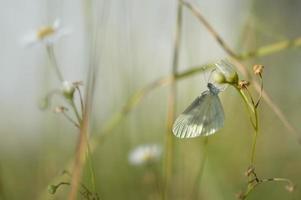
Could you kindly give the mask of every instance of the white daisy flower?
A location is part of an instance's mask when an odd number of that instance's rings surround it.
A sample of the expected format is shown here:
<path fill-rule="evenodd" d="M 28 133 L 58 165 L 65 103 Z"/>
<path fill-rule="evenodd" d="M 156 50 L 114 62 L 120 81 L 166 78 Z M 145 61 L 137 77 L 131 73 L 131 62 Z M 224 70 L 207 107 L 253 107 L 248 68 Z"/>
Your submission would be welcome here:
<path fill-rule="evenodd" d="M 32 46 L 40 44 L 49 45 L 53 44 L 56 41 L 62 37 L 67 35 L 70 34 L 71 31 L 65 28 L 62 28 L 60 25 L 60 20 L 57 19 L 53 24 L 54 25 L 42 26 L 35 30 L 31 32 L 24 36 L 22 43 L 27 46 Z"/>
<path fill-rule="evenodd" d="M 158 161 L 161 156 L 162 152 L 162 148 L 158 145 L 154 144 L 148 144 L 144 145 L 141 145 L 131 151 L 129 155 L 129 160 L 130 164 L 135 165 L 140 165 L 152 163 L 156 161 Z"/>

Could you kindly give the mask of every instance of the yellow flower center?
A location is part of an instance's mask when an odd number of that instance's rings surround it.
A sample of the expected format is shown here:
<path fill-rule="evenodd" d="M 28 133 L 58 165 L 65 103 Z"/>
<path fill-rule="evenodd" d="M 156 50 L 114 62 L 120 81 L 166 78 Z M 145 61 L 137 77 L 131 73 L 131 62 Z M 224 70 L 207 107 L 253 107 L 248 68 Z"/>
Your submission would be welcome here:
<path fill-rule="evenodd" d="M 37 35 L 39 39 L 43 39 L 48 36 L 54 34 L 55 30 L 54 31 L 53 27 L 47 26 L 46 27 L 42 27 L 37 31 Z"/>

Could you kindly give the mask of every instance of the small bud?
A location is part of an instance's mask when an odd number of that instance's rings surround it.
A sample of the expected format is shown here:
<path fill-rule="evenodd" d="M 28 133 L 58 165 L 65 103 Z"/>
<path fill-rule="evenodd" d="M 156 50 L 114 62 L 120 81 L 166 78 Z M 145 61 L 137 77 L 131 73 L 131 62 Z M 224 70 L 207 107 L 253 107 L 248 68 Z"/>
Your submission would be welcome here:
<path fill-rule="evenodd" d="M 51 194 L 55 194 L 58 187 L 59 186 L 53 185 L 49 185 L 48 188 L 48 192 Z"/>
<path fill-rule="evenodd" d="M 220 71 L 215 71 L 213 74 L 213 80 L 217 83 L 221 84 L 226 83 L 226 78 L 223 73 L 219 72 Z"/>
<path fill-rule="evenodd" d="M 264 67 L 263 65 L 254 65 L 253 67 L 253 71 L 255 75 L 261 75 L 263 71 Z"/>
<path fill-rule="evenodd" d="M 73 83 L 66 81 L 65 80 L 62 84 L 62 91 L 64 96 L 68 99 L 73 99 L 73 95 L 75 91 L 75 87 Z"/>
<path fill-rule="evenodd" d="M 285 188 L 288 192 L 293 192 L 295 188 L 294 185 L 290 184 L 288 185 L 286 185 Z"/>
<path fill-rule="evenodd" d="M 66 107 L 62 106 L 57 106 L 54 110 L 55 113 L 62 113 L 68 110 Z"/>
<path fill-rule="evenodd" d="M 240 89 L 247 88 L 250 84 L 250 82 L 245 80 L 240 80 L 238 84 L 238 85 Z"/>
<path fill-rule="evenodd" d="M 239 80 L 238 75 L 235 71 L 234 73 L 230 74 L 227 78 L 227 82 L 231 84 L 237 84 L 238 80 Z"/>
<path fill-rule="evenodd" d="M 255 168 L 253 166 L 249 166 L 251 167 L 248 167 L 247 171 L 245 172 L 245 176 L 250 176 L 250 175 L 255 173 Z"/>

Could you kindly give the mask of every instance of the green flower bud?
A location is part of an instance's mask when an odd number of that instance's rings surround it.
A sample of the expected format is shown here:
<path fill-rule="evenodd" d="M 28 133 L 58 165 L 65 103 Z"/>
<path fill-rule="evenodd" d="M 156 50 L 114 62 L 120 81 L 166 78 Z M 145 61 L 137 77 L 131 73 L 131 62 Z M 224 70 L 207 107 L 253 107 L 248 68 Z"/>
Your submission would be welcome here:
<path fill-rule="evenodd" d="M 231 84 L 237 84 L 239 79 L 238 76 L 239 75 L 235 72 L 231 74 L 228 74 L 230 75 L 226 78 L 227 80 L 227 82 Z"/>
<path fill-rule="evenodd" d="M 66 81 L 65 80 L 62 84 L 62 90 L 63 94 L 66 98 L 71 100 L 72 98 L 73 100 L 73 96 L 75 91 L 75 85 L 74 87 L 73 83 Z"/>
<path fill-rule="evenodd" d="M 48 188 L 48 192 L 51 194 L 55 194 L 58 187 L 59 186 L 53 185 L 49 185 Z"/>
<path fill-rule="evenodd" d="M 214 82 L 221 84 L 226 83 L 226 78 L 223 73 L 219 72 L 220 71 L 215 71 L 213 74 L 213 78 Z"/>
<path fill-rule="evenodd" d="M 238 82 L 239 78 L 237 73 L 234 69 L 234 67 L 232 63 L 231 63 L 227 60 L 221 60 L 215 64 L 217 68 L 217 71 L 222 74 L 225 78 L 225 79 L 224 83 L 233 84 L 238 84 Z"/>

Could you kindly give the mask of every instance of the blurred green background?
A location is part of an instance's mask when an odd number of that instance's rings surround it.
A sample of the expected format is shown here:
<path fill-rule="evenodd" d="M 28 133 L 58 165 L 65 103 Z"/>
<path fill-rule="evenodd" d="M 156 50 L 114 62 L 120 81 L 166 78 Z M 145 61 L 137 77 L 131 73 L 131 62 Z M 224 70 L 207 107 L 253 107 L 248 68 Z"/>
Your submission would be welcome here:
<path fill-rule="evenodd" d="M 0 64 L 1 117 L 0 124 L 0 199 L 66 199 L 70 188 L 66 185 L 59 189 L 55 195 L 47 194 L 47 186 L 69 178 L 60 175 L 67 163 L 74 155 L 78 132 L 65 118 L 52 112 L 52 108 L 63 103 L 60 98 L 52 98 L 50 110 L 40 110 L 38 104 L 41 98 L 53 89 L 61 87 L 49 65 L 45 49 L 41 46 L 26 48 L 20 45 L 19 41 L 27 31 L 44 24 L 52 23 L 58 17 L 64 26 L 72 29 L 72 34 L 58 41 L 55 45 L 56 54 L 65 77 L 71 81 L 86 80 L 91 52 L 91 24 L 96 25 L 99 41 L 95 43 L 98 62 L 92 112 L 92 137 L 101 134 L 101 129 L 114 113 L 119 112 L 130 97 L 139 89 L 157 79 L 168 75 L 171 71 L 173 46 L 176 20 L 176 0 L 159 1 L 121 0 L 99 1 L 38 0 L 18 1 L 1 1 L 0 14 L 1 29 Z M 236 199 L 235 194 L 245 189 L 247 180 L 244 173 L 249 164 L 249 157 L 253 133 L 245 107 L 237 92 L 230 87 L 220 95 L 226 116 L 225 127 L 217 134 L 210 136 L 208 145 L 205 150 L 203 137 L 183 140 L 175 139 L 171 200 L 189 199 L 220 200 Z M 264 88 L 273 101 L 284 114 L 286 118 L 296 129 L 297 134 L 293 134 L 286 128 L 266 102 L 262 101 L 259 109 L 260 131 L 257 148 L 256 171 L 260 177 L 285 177 L 291 179 L 296 185 L 295 191 L 290 193 L 285 190 L 285 184 L 274 182 L 260 185 L 249 197 L 249 199 L 300 199 L 301 168 L 300 123 L 301 94 L 299 87 L 301 83 L 300 49 L 293 48 L 260 58 L 255 57 L 243 62 L 250 67 L 255 64 L 265 65 L 264 78 Z M 154 182 L 145 181 L 149 168 L 130 165 L 128 161 L 129 152 L 140 144 L 156 143 L 163 146 L 165 139 L 169 85 L 152 90 L 109 134 L 105 141 L 98 146 L 93 154 L 93 163 L 96 175 L 97 191 L 103 199 L 127 199 L 131 200 L 154 199 Z M 236 52 L 245 52 L 280 41 L 294 39 L 301 36 L 300 16 L 301 2 L 296 0 L 251 0 L 205 1 L 197 0 L 193 2 L 216 30 Z M 227 56 L 213 38 L 191 13 L 184 7 L 179 72 Z M 207 76 L 200 73 L 177 82 L 177 115 L 181 112 L 191 101 L 205 89 Z M 198 197 L 190 197 L 204 153 L 207 152 L 207 160 L 198 190 Z M 90 188 L 90 178 L 86 170 L 82 182 Z M 154 167 L 161 171 L 163 161 L 161 160 Z"/>

